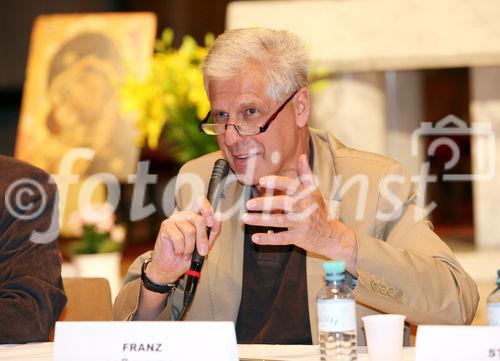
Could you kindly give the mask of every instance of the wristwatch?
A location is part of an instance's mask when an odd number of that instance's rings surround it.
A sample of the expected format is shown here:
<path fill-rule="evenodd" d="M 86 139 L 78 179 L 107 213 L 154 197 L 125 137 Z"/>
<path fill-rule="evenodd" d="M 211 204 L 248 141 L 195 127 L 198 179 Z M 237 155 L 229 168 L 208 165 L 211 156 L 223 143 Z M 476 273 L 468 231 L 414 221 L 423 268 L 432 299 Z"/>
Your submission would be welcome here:
<path fill-rule="evenodd" d="M 161 285 L 154 282 L 148 278 L 145 271 L 146 271 L 147 265 L 151 262 L 151 258 L 147 258 L 144 262 L 141 269 L 141 279 L 144 287 L 148 290 L 154 292 L 163 294 L 168 293 L 170 293 L 175 287 L 175 283 L 171 284 L 169 283 Z"/>

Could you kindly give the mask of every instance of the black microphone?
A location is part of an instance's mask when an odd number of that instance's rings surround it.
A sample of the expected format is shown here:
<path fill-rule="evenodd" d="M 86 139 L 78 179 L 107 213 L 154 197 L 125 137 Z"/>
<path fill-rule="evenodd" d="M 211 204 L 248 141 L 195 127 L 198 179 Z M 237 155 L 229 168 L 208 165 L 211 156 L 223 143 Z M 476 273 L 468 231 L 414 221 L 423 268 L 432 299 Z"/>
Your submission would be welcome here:
<path fill-rule="evenodd" d="M 229 171 L 229 163 L 223 159 L 218 159 L 215 163 L 212 172 L 207 193 L 207 198 L 211 204 L 214 211 L 216 210 L 224 187 L 225 179 Z M 200 278 L 200 273 L 205 257 L 200 255 L 199 254 L 195 245 L 192 257 L 190 269 L 187 273 L 188 275 L 184 291 L 184 297 L 183 302 L 184 312 L 191 303 L 195 293 L 198 282 Z M 207 228 L 207 237 L 210 237 L 211 228 Z"/>

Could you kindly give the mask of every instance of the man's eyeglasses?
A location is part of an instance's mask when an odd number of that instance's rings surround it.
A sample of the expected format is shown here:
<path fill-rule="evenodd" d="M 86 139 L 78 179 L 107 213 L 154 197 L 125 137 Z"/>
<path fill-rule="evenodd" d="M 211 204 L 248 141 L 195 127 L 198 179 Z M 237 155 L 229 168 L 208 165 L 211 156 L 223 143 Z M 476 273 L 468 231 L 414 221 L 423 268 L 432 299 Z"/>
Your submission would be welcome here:
<path fill-rule="evenodd" d="M 247 123 L 235 124 L 228 124 L 220 122 L 214 122 L 211 115 L 210 111 L 199 125 L 200 130 L 205 133 L 209 135 L 223 135 L 226 131 L 228 126 L 234 126 L 238 133 L 242 135 L 256 135 L 265 132 L 268 128 L 271 123 L 279 114 L 295 95 L 298 92 L 296 91 L 270 116 L 262 126 Z"/>

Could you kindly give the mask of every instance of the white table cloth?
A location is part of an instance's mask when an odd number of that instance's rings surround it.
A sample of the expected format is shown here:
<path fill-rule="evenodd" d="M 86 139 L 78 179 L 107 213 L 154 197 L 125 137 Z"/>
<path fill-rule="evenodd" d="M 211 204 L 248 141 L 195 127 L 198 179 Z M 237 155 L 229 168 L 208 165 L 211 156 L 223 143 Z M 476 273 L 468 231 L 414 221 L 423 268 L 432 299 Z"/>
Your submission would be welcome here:
<path fill-rule="evenodd" d="M 291 361 L 319 361 L 319 350 L 317 345 L 238 345 L 239 358 L 246 358 L 267 359 Z M 21 345 L 0 345 L 0 361 L 52 361 L 53 357 L 53 343 L 48 342 L 44 343 L 36 343 Z M 403 361 L 414 361 L 414 348 L 405 348 L 403 351 Z M 359 347 L 358 361 L 368 361 L 368 356 L 364 347 Z"/>

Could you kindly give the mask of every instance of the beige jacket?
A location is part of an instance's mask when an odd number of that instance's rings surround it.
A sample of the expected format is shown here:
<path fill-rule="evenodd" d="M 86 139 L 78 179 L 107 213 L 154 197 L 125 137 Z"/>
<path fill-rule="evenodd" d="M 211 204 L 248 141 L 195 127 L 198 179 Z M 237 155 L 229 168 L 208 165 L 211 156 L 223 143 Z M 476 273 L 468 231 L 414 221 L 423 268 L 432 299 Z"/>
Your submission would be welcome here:
<path fill-rule="evenodd" d="M 327 132 L 310 129 L 314 155 L 313 172 L 319 181 L 321 193 L 328 204 L 337 209 L 340 220 L 354 229 L 357 239 L 358 253 L 357 270 L 359 275 L 354 292 L 357 304 L 358 337 L 364 344 L 360 319 L 363 315 L 377 313 L 395 313 L 407 315 L 407 321 L 416 324 L 466 324 L 472 321 L 479 298 L 476 285 L 459 264 L 449 248 L 432 230 L 432 225 L 422 217 L 422 211 L 416 204 L 417 200 L 411 180 L 405 169 L 398 163 L 382 156 L 347 148 Z M 234 209 L 233 216 L 223 223 L 221 231 L 205 261 L 195 298 L 184 320 L 236 321 L 241 297 L 244 227 L 240 220 L 245 208 L 244 187 L 233 181 L 220 202 L 223 210 Z M 181 169 L 178 179 L 177 209 L 189 209 L 194 198 L 205 194 L 213 163 L 222 156 L 219 151 L 189 162 Z M 114 318 L 118 320 L 132 320 L 137 309 L 140 287 L 140 266 L 149 253 L 140 256 L 131 266 L 123 287 L 114 303 Z M 306 270 L 310 323 L 313 342 L 317 343 L 316 307 L 315 296 L 324 283 L 322 264 L 325 258 L 308 252 Z M 183 291 L 176 290 L 172 301 L 157 319 L 168 320 L 180 311 Z M 195 179 L 203 178 L 203 186 L 196 186 Z"/>

